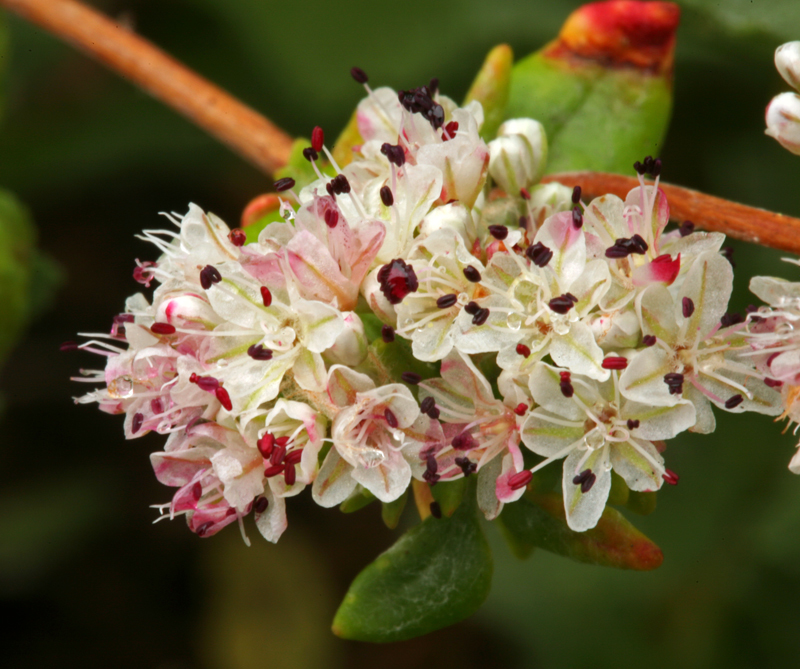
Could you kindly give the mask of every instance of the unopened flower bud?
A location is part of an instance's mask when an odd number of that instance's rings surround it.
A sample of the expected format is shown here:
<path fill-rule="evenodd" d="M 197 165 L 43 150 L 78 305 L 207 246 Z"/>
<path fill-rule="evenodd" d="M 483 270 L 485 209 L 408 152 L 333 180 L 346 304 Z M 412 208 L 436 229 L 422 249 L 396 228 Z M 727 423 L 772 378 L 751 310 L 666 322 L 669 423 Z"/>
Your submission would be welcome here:
<path fill-rule="evenodd" d="M 800 41 L 794 41 L 782 45 L 778 47 L 775 53 L 775 65 L 784 80 L 794 88 L 800 91 Z"/>
<path fill-rule="evenodd" d="M 358 365 L 366 358 L 368 343 L 361 319 L 353 312 L 344 314 L 344 328 L 335 341 L 332 347 L 327 350 L 324 355 L 333 363 L 353 367 Z"/>
<path fill-rule="evenodd" d="M 547 141 L 543 125 L 531 119 L 513 119 L 502 124 L 498 132 L 498 137 L 489 143 L 490 156 L 489 169 L 490 175 L 499 186 L 509 194 L 518 194 L 522 188 L 528 189 L 539 181 L 544 171 L 547 154 Z"/>
<path fill-rule="evenodd" d="M 786 92 L 773 98 L 766 110 L 766 123 L 767 127 L 766 134 L 773 137 L 785 148 L 795 154 L 800 155 L 800 96 L 794 93 Z"/>

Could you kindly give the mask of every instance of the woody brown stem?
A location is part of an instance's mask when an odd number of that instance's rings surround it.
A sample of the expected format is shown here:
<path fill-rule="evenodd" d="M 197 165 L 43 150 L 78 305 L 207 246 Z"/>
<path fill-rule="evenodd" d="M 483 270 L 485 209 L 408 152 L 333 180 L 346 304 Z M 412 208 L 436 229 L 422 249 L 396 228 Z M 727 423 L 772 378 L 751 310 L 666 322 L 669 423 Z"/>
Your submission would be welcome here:
<path fill-rule="evenodd" d="M 744 205 L 660 181 L 659 187 L 665 194 L 669 203 L 671 219 L 679 221 L 690 219 L 699 228 L 722 232 L 734 238 L 800 255 L 800 219 L 795 218 Z M 624 199 L 629 191 L 640 184 L 636 178 L 613 174 L 596 172 L 571 172 L 550 175 L 542 179 L 544 183 L 556 181 L 571 187 L 580 186 L 584 197 L 594 197 L 609 193 Z"/>
<path fill-rule="evenodd" d="M 53 33 L 135 83 L 159 100 L 165 103 L 227 145 L 234 151 L 267 174 L 271 174 L 288 163 L 292 139 L 263 116 L 187 68 L 147 41 L 76 0 L 0 0 L 0 5 Z"/>

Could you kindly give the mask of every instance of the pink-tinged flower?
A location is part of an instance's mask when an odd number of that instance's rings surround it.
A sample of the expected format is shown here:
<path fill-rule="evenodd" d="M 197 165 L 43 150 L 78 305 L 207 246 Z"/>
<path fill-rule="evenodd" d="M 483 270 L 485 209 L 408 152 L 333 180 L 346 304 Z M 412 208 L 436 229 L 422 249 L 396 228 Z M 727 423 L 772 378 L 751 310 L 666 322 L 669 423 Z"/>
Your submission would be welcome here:
<path fill-rule="evenodd" d="M 548 148 L 544 127 L 537 121 L 530 119 L 514 119 L 506 121 L 499 127 L 497 137 L 489 143 L 490 158 L 489 171 L 492 178 L 507 194 L 515 195 L 524 189 L 529 189 L 541 179 L 546 164 Z"/>
<path fill-rule="evenodd" d="M 415 477 L 434 483 L 439 480 L 452 480 L 478 472 L 478 505 L 489 520 L 496 517 L 502 509 L 503 503 L 514 501 L 524 493 L 524 485 L 513 489 L 508 486 L 508 479 L 524 469 L 519 445 L 518 416 L 513 410 L 494 397 L 490 384 L 468 357 L 453 350 L 441 363 L 441 378 L 429 379 L 420 384 L 421 407 L 438 416 L 443 428 L 443 440 L 438 443 L 421 444 L 414 470 Z"/>
<path fill-rule="evenodd" d="M 707 433 L 714 430 L 715 421 L 709 402 L 727 411 L 742 412 L 747 410 L 773 415 L 779 412 L 779 395 L 763 383 L 764 376 L 736 354 L 745 345 L 739 333 L 741 326 L 722 327 L 732 287 L 733 274 L 730 263 L 717 252 L 705 252 L 698 257 L 688 271 L 675 300 L 669 290 L 659 285 L 649 286 L 636 301 L 643 335 L 655 337 L 655 345 L 638 352 L 620 377 L 620 393 L 632 400 L 657 406 L 673 406 L 687 399 L 693 403 L 697 412 L 697 422 L 692 431 Z"/>
<path fill-rule="evenodd" d="M 190 529 L 202 537 L 211 536 L 230 523 L 238 520 L 243 534 L 242 518 L 254 509 L 258 529 L 268 541 L 276 542 L 286 526 L 285 504 L 282 498 L 274 496 L 269 487 L 265 488 L 262 459 L 252 457 L 252 451 L 258 452 L 245 443 L 238 431 L 209 421 L 172 434 L 168 440 L 164 452 L 152 453 L 151 460 L 157 479 L 166 485 L 179 488 L 170 504 L 158 508 L 169 508 L 159 519 L 185 515 Z"/>
<path fill-rule="evenodd" d="M 436 423 L 420 413 L 420 409 L 408 388 L 400 384 L 391 384 L 379 387 L 367 376 L 340 365 L 334 365 L 328 373 L 327 395 L 335 413 L 331 428 L 333 446 L 324 461 L 312 490 L 315 501 L 322 506 L 329 507 L 339 504 L 351 494 L 359 483 L 382 501 L 389 502 L 398 498 L 408 487 L 411 477 L 411 468 L 404 455 L 404 450 L 418 440 L 424 441 L 441 439 L 441 431 Z"/>
<path fill-rule="evenodd" d="M 315 196 L 298 209 L 293 224 L 275 223 L 268 226 L 260 233 L 258 250 L 252 251 L 245 269 L 262 281 L 275 276 L 275 263 L 279 268 L 279 277 L 272 285 L 291 282 L 303 298 L 337 306 L 344 311 L 350 311 L 355 307 L 361 285 L 384 241 L 386 228 L 380 220 L 366 219 L 351 210 L 348 216 L 343 206 L 345 197 Z"/>
<path fill-rule="evenodd" d="M 665 477 L 671 480 L 674 475 L 664 468 L 664 461 L 653 441 L 671 438 L 692 426 L 696 419 L 694 405 L 683 399 L 671 406 L 653 406 L 632 401 L 620 396 L 617 372 L 612 373 L 611 379 L 601 384 L 539 362 L 530 377 L 530 391 L 538 406 L 527 414 L 522 427 L 522 442 L 545 460 L 529 471 L 534 472 L 557 459 L 565 458 L 562 484 L 568 524 L 574 531 L 584 531 L 595 526 L 603 512 L 611 486 L 611 469 L 615 470 L 633 491 L 659 490 Z"/>
<path fill-rule="evenodd" d="M 607 262 L 598 259 L 586 263 L 586 246 L 582 229 L 575 226 L 572 212 L 563 212 L 550 217 L 539 230 L 525 258 L 515 253 L 496 253 L 483 276 L 480 285 L 487 296 L 475 300 L 478 306 L 488 312 L 486 319 L 478 320 L 465 309 L 457 318 L 461 331 L 456 337 L 455 346 L 459 351 L 470 354 L 499 350 L 498 363 L 502 368 L 527 372 L 538 359 L 549 353 L 553 360 L 575 372 L 601 379 L 608 378 L 608 371 L 602 368 L 603 353 L 585 319 L 598 303 L 608 289 L 611 281 Z"/>
<path fill-rule="evenodd" d="M 766 110 L 766 134 L 777 140 L 781 145 L 792 153 L 800 155 L 800 96 L 791 92 L 784 92 L 773 98 Z M 782 77 L 796 90 L 800 90 L 800 42 L 795 41 L 779 46 L 775 53 L 775 64 Z"/>

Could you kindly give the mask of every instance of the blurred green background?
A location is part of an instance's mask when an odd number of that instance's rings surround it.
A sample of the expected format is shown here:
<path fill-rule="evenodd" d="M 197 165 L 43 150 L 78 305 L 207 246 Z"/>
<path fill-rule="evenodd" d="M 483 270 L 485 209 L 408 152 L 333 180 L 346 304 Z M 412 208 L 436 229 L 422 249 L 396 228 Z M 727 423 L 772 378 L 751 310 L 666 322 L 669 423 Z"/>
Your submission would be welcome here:
<path fill-rule="evenodd" d="M 669 466 L 682 475 L 680 486 L 663 491 L 655 515 L 633 519 L 666 553 L 664 565 L 654 573 L 628 573 L 581 565 L 540 552 L 522 563 L 510 556 L 494 527 L 486 527 L 495 548 L 496 573 L 490 598 L 479 614 L 455 627 L 412 641 L 383 646 L 341 641 L 328 631 L 335 610 L 353 576 L 398 536 L 381 526 L 378 507 L 347 516 L 315 507 L 306 494 L 289 503 L 290 528 L 277 547 L 267 544 L 249 524 L 253 548 L 245 548 L 234 526 L 208 541 L 195 537 L 178 521 L 150 526 L 157 513 L 147 505 L 170 500 L 170 491 L 154 481 L 147 456 L 164 441 L 156 435 L 125 443 L 120 419 L 70 401 L 87 389 L 68 380 L 81 367 L 101 366 L 89 353 L 59 353 L 58 345 L 78 332 L 105 331 L 138 285 L 130 278 L 135 258 L 155 259 L 155 249 L 133 238 L 143 228 L 163 226 L 157 211 L 185 211 L 190 200 L 235 225 L 246 202 L 266 189 L 269 180 L 171 111 L 49 35 L 8 16 L 11 41 L 0 141 L 0 186 L 13 190 L 31 209 L 40 231 L 40 246 L 62 265 L 66 278 L 50 310 L 29 328 L 0 375 L 6 410 L 0 421 L 0 590 L 3 667 L 311 668 L 320 667 L 560 667 L 589 666 L 708 667 L 795 666 L 800 648 L 800 481 L 786 469 L 796 439 L 760 416 L 725 416 L 714 436 L 677 438 L 668 449 Z M 520 57 L 548 42 L 577 2 L 552 0 L 375 3 L 362 0 L 279 2 L 256 0 L 118 0 L 93 3 L 264 113 L 291 134 L 307 136 L 317 123 L 333 138 L 362 94 L 347 73 L 354 64 L 366 69 L 374 83 L 406 88 L 440 77 L 442 91 L 460 100 L 490 47 L 508 41 Z M 800 161 L 763 135 L 763 111 L 771 96 L 787 88 L 771 65 L 775 46 L 800 35 L 800 4 L 793 0 L 685 0 L 677 50 L 674 118 L 662 156 L 665 180 L 800 217 L 797 190 Z M 738 280 L 733 309 L 748 305 L 747 278 L 758 272 L 800 278 L 774 251 L 735 243 Z"/>

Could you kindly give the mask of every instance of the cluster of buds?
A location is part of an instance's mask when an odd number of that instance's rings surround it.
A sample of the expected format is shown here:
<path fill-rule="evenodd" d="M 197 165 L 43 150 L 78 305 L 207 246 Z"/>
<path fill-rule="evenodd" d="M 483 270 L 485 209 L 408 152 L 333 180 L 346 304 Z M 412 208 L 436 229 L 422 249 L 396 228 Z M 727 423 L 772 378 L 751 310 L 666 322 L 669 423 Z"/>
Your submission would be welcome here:
<path fill-rule="evenodd" d="M 766 110 L 766 134 L 773 137 L 785 148 L 795 154 L 800 155 L 800 95 L 794 92 L 784 92 L 773 98 Z M 775 52 L 775 65 L 784 80 L 796 91 L 800 91 L 800 40 L 781 45 Z"/>
<path fill-rule="evenodd" d="M 578 532 L 595 526 L 607 502 L 613 469 L 633 491 L 653 491 L 679 478 L 663 464 L 664 441 L 685 430 L 707 433 L 715 428 L 712 404 L 725 411 L 779 414 L 782 408 L 774 367 L 782 359 L 749 355 L 754 338 L 763 336 L 752 316 L 747 321 L 725 314 L 734 276 L 719 233 L 694 232 L 690 222 L 666 234 L 670 208 L 658 184 L 661 162 L 649 157 L 636 165 L 640 183 L 624 200 L 609 194 L 584 203 L 579 188 L 539 184 L 548 151 L 543 126 L 531 119 L 508 120 L 488 144 L 479 135 L 484 113 L 477 101 L 460 108 L 438 92 L 438 81 L 411 91 L 370 90 L 363 70 L 351 72 L 369 93 L 356 110 L 361 141 L 344 167 L 337 166 L 318 127 L 305 154 L 318 178 L 298 190 L 292 178 L 278 182 L 284 220 L 267 225 L 254 242 L 193 205 L 184 217 L 169 216 L 178 229 L 143 233 L 163 253 L 156 262 L 139 263 L 135 275 L 143 284 L 159 283 L 150 302 L 141 293 L 130 298 L 109 335 L 93 335 L 82 347 L 107 356 L 106 369 L 84 376 L 104 387 L 77 399 L 126 416 L 125 435 L 132 439 L 152 431 L 169 436 L 163 451 L 150 456 L 159 481 L 178 488 L 163 517 L 186 516 L 192 530 L 205 537 L 252 512 L 262 536 L 276 542 L 286 526 L 285 499 L 309 486 L 315 502 L 328 508 L 366 490 L 384 503 L 400 498 L 414 479 L 434 486 L 476 475 L 479 507 L 490 520 L 523 494 L 537 470 L 563 459 L 563 492 L 568 524 Z M 395 366 L 403 344 L 432 374 Z"/>

